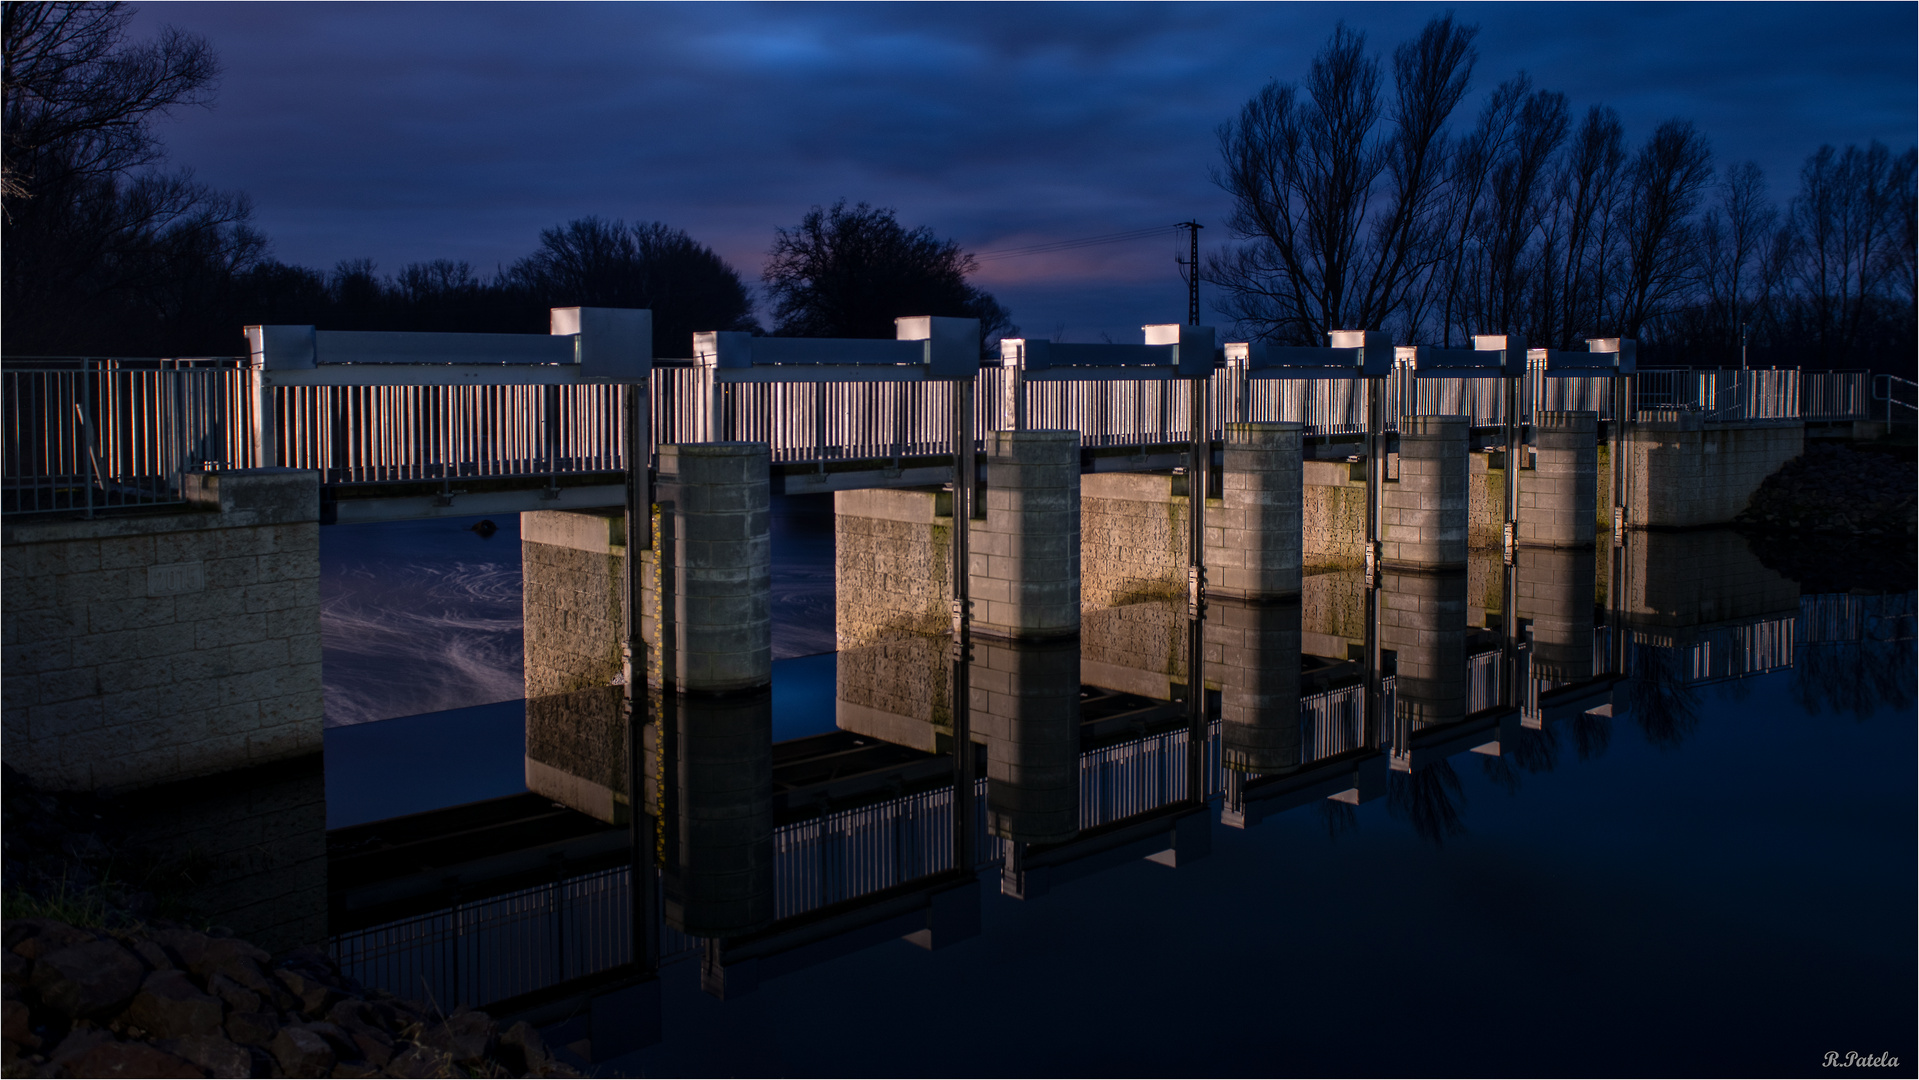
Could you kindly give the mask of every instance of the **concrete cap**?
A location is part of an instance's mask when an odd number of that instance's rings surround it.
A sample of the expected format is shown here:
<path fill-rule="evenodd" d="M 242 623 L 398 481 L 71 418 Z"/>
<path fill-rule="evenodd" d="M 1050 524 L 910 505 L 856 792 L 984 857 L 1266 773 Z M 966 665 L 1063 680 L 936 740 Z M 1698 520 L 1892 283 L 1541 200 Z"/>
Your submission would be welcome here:
<path fill-rule="evenodd" d="M 1427 436 L 1451 438 L 1464 438 L 1470 430 L 1470 417 L 1459 415 L 1409 415 L 1401 418 L 1399 428 L 1401 436 Z"/>
<path fill-rule="evenodd" d="M 1543 411 L 1535 415 L 1534 426 L 1540 429 L 1562 430 L 1576 432 L 1597 432 L 1598 413 L 1594 411 Z"/>
<path fill-rule="evenodd" d="M 1296 445 L 1304 428 L 1303 424 L 1295 422 L 1246 422 L 1242 423 L 1227 423 L 1226 428 L 1226 439 L 1227 443 L 1264 445 Z"/>
<path fill-rule="evenodd" d="M 670 451 L 682 457 L 724 457 L 766 455 L 770 454 L 769 444 L 761 442 L 727 441 L 719 442 L 664 444 L 659 447 L 662 453 Z"/>

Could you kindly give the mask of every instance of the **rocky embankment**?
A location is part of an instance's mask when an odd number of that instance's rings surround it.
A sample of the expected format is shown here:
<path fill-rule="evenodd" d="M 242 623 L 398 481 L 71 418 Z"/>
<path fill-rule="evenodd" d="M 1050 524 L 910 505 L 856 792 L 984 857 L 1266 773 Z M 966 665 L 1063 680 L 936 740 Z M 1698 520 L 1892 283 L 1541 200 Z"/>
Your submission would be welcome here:
<path fill-rule="evenodd" d="M 549 1053 L 536 1030 L 522 1021 L 502 1030 L 486 1013 L 407 1000 L 361 986 L 321 952 L 302 948 L 277 957 L 221 929 L 193 925 L 190 914 L 168 909 L 165 877 L 117 842 L 109 799 L 41 792 L 11 768 L 5 770 L 5 920 L 0 926 L 0 1065 L 7 1077 L 323 1077 L 578 1076 Z"/>
<path fill-rule="evenodd" d="M 1919 535 L 1915 491 L 1919 486 L 1919 470 L 1909 456 L 1873 450 L 1856 450 L 1844 444 L 1809 444 L 1803 455 L 1787 464 L 1765 481 L 1736 520 L 1741 527 L 1754 531 L 1873 538 L 1912 538 Z"/>

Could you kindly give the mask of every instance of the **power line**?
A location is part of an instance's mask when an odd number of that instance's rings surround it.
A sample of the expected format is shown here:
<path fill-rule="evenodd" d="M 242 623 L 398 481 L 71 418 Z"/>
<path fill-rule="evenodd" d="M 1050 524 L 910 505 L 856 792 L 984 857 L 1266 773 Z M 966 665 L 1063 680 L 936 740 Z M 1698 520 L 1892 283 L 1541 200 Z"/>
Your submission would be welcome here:
<path fill-rule="evenodd" d="M 978 253 L 973 256 L 976 262 L 989 262 L 1065 251 L 1088 247 L 1127 242 L 1158 237 L 1180 226 L 1161 226 L 1075 239 L 1055 241 L 1015 248 L 1002 249 Z"/>

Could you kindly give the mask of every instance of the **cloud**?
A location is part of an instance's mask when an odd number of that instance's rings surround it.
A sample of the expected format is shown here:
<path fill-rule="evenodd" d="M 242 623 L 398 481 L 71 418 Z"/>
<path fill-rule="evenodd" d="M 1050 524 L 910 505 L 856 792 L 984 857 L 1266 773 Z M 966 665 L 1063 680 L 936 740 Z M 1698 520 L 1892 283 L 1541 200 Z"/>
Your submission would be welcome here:
<path fill-rule="evenodd" d="M 449 256 L 489 270 L 531 250 L 541 229 L 584 214 L 670 222 L 710 244 L 753 279 L 775 229 L 840 196 L 892 207 L 977 251 L 1225 215 L 1227 200 L 1208 180 L 1216 126 L 1268 78 L 1296 79 L 1339 19 L 1363 31 L 1383 55 L 1439 9 L 1360 5 L 330 5 L 178 4 L 145 8 L 138 26 L 171 24 L 209 37 L 227 69 L 216 109 L 180 114 L 163 128 L 174 158 L 216 185 L 248 190 L 279 257 L 313 266 L 368 255 L 390 271 L 407 262 Z M 1909 5 L 1555 5 L 1463 5 L 1459 18 L 1481 23 L 1479 91 L 1524 68 L 1540 86 L 1568 92 L 1577 111 L 1601 101 L 1619 108 L 1635 140 L 1668 115 L 1694 118 L 1724 160 L 1758 159 L 1783 199 L 1802 158 L 1822 142 L 1911 141 L 1915 120 L 1914 9 Z M 1154 285 L 1180 291 L 1170 257 L 1153 244 L 984 272 L 1022 324 L 1052 326 L 1062 295 L 1079 286 L 1117 339 L 1142 318 L 1116 306 Z"/>

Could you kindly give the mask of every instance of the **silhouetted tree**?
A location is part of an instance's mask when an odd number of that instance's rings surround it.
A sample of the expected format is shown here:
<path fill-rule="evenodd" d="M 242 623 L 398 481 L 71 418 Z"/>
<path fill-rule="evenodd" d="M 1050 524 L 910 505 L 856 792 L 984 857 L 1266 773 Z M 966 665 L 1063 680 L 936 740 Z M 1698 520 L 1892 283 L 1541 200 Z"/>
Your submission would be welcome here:
<path fill-rule="evenodd" d="M 168 174 L 152 169 L 164 154 L 150 127 L 156 118 L 180 107 L 209 104 L 217 68 L 211 48 L 200 38 L 168 28 L 150 43 L 128 43 L 125 28 L 132 11 L 116 3 L 8 3 L 0 15 L 0 47 L 4 48 L 3 157 L 5 244 L 0 279 L 6 350 L 15 353 L 67 353 L 118 350 L 133 342 L 167 342 L 183 332 L 189 315 L 223 299 L 231 274 L 259 259 L 266 242 L 248 226 L 250 206 L 244 196 L 216 193 L 184 171 Z"/>
<path fill-rule="evenodd" d="M 506 280 L 523 291 L 540 310 L 557 306 L 592 306 L 646 308 L 653 312 L 655 351 L 660 356 L 691 356 L 692 334 L 701 331 L 758 331 L 749 292 L 736 271 L 717 254 L 682 231 L 657 222 L 633 224 L 587 217 L 541 232 L 541 248 L 509 269 Z"/>
<path fill-rule="evenodd" d="M 795 228 L 779 228 L 762 277 L 777 322 L 774 334 L 805 337 L 893 338 L 896 318 L 919 315 L 978 318 L 984 346 L 990 347 L 1000 336 L 1017 332 L 1007 311 L 990 294 L 967 283 L 976 263 L 953 241 L 939 239 L 928 227 L 906 230 L 892 209 L 874 208 L 863 202 L 849 209 L 843 199 L 829 208 L 813 207 Z"/>
<path fill-rule="evenodd" d="M 1827 145 L 1812 155 L 1802 170 L 1800 191 L 1792 205 L 1790 217 L 1794 248 L 1791 271 L 1796 289 L 1798 331 L 1807 339 L 1816 360 L 1824 365 L 1848 362 L 1871 334 L 1871 322 L 1895 311 L 1909 318 L 1912 304 L 1912 220 L 1913 150 L 1896 157 L 1875 141 L 1864 149 L 1850 145 L 1842 153 Z"/>
<path fill-rule="evenodd" d="M 1456 25 L 1449 16 L 1431 21 L 1417 38 L 1394 51 L 1394 93 L 1389 114 L 1382 104 L 1380 63 L 1365 53 L 1365 38 L 1341 25 L 1313 61 L 1303 86 L 1270 82 L 1217 132 L 1223 164 L 1212 180 L 1234 199 L 1227 225 L 1242 244 L 1209 257 L 1205 276 L 1225 290 L 1217 307 L 1248 332 L 1275 341 L 1322 344 L 1328 330 L 1379 327 L 1419 300 L 1417 289 L 1429 268 L 1441 259 L 1447 155 L 1445 124 L 1468 88 L 1476 54 L 1470 45 L 1477 28 Z"/>
<path fill-rule="evenodd" d="M 1625 198 L 1621 215 L 1621 295 L 1613 323 L 1624 336 L 1638 338 L 1649 321 L 1678 307 L 1696 278 L 1699 260 L 1693 213 L 1712 172 L 1709 145 L 1688 120 L 1663 121 L 1627 166 Z"/>

